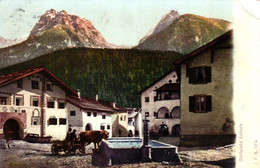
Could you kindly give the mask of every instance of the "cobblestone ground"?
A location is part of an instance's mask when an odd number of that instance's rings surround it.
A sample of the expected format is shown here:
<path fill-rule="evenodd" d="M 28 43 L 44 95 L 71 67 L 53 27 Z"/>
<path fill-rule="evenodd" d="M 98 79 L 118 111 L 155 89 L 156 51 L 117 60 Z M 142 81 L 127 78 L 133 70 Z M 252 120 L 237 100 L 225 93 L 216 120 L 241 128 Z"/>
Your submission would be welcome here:
<path fill-rule="evenodd" d="M 58 155 L 51 155 L 51 144 L 46 144 L 28 143 L 24 141 L 13 141 L 10 145 L 10 149 L 0 149 L 0 167 L 3 168 L 53 168 L 57 167 L 62 168 L 81 168 L 94 167 L 91 163 L 91 153 L 93 146 L 92 144 L 86 147 L 86 154 L 80 154 L 78 153 L 72 156 L 61 153 Z M 156 167 L 160 168 L 173 167 L 179 168 L 182 167 L 205 167 L 210 168 L 225 167 L 230 168 L 234 167 L 234 153 L 233 148 L 207 149 L 205 148 L 179 148 L 179 154 L 183 162 L 178 164 L 170 163 L 153 163 L 155 162 L 149 163 L 128 164 L 120 165 L 114 165 L 110 167 L 121 167 L 125 168 L 130 167 L 145 167 L 149 168 Z"/>

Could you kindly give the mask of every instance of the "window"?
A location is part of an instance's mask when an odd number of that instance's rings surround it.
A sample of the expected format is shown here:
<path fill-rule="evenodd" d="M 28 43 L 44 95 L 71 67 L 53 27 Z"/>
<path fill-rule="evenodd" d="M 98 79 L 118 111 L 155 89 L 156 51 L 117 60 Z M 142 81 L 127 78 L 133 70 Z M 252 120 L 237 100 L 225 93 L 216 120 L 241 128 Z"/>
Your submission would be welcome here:
<path fill-rule="evenodd" d="M 120 121 L 123 121 L 123 116 L 121 116 L 120 119 Z"/>
<path fill-rule="evenodd" d="M 46 84 L 46 90 L 49 91 L 53 91 L 53 87 L 51 82 L 47 81 Z"/>
<path fill-rule="evenodd" d="M 107 130 L 110 130 L 110 125 L 107 125 Z"/>
<path fill-rule="evenodd" d="M 189 110 L 191 112 L 195 112 L 200 113 L 212 111 L 212 106 L 211 108 L 212 104 L 211 106 L 212 103 L 211 98 L 212 100 L 211 96 L 203 95 L 193 95 L 195 96 L 190 96 L 189 99 L 189 107 L 190 105 Z"/>
<path fill-rule="evenodd" d="M 87 112 L 87 116 L 91 116 L 91 112 Z"/>
<path fill-rule="evenodd" d="M 55 118 L 49 118 L 49 125 L 57 125 L 57 119 Z"/>
<path fill-rule="evenodd" d="M 145 97 L 145 102 L 149 102 L 149 97 Z"/>
<path fill-rule="evenodd" d="M 76 111 L 70 111 L 70 116 L 76 116 Z"/>
<path fill-rule="evenodd" d="M 94 112 L 93 116 L 96 117 L 97 116 L 97 112 Z"/>
<path fill-rule="evenodd" d="M 15 105 L 18 106 L 23 106 L 23 97 L 21 96 L 22 97 L 18 96 L 19 97 L 15 96 Z"/>
<path fill-rule="evenodd" d="M 154 112 L 154 117 L 157 118 L 158 118 L 158 113 L 156 112 Z"/>
<path fill-rule="evenodd" d="M 59 118 L 59 125 L 66 125 L 66 118 Z"/>
<path fill-rule="evenodd" d="M 145 112 L 145 117 L 149 117 L 149 112 Z"/>
<path fill-rule="evenodd" d="M 7 105 L 7 97 L 0 97 L 0 105 Z"/>
<path fill-rule="evenodd" d="M 190 68 L 189 71 L 189 83 L 198 84 L 208 83 L 211 82 L 211 67 L 209 67 L 203 66 L 205 67 L 200 67 Z"/>
<path fill-rule="evenodd" d="M 105 126 L 103 125 L 101 125 L 100 128 L 101 130 L 105 130 Z"/>
<path fill-rule="evenodd" d="M 124 116 L 124 121 L 126 121 L 126 116 Z"/>
<path fill-rule="evenodd" d="M 39 89 L 39 85 L 38 81 L 33 80 L 32 79 L 31 84 L 32 89 Z"/>
<path fill-rule="evenodd" d="M 23 82 L 24 81 L 21 80 L 17 81 L 17 88 L 23 88 Z"/>
<path fill-rule="evenodd" d="M 47 107 L 50 108 L 54 108 L 54 99 L 50 98 L 47 98 Z"/>
<path fill-rule="evenodd" d="M 40 125 L 40 117 L 38 116 L 32 116 L 31 121 L 31 125 Z"/>
<path fill-rule="evenodd" d="M 102 115 L 102 119 L 106 119 L 106 115 Z"/>
<path fill-rule="evenodd" d="M 30 105 L 33 106 L 38 107 L 39 105 L 40 100 L 39 96 L 31 96 L 30 100 L 31 98 Z"/>
<path fill-rule="evenodd" d="M 65 101 L 63 100 L 58 100 L 58 108 L 60 109 L 64 109 L 65 107 Z"/>

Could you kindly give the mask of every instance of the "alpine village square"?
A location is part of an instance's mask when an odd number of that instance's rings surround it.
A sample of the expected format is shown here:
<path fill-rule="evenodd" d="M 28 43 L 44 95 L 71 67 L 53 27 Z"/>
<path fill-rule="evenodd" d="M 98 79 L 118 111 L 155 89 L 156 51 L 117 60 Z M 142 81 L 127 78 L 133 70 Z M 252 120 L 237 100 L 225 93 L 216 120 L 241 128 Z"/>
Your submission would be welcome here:
<path fill-rule="evenodd" d="M 155 27 L 144 37 L 140 40 L 138 45 L 130 47 L 114 45 L 106 41 L 102 35 L 89 20 L 69 13 L 64 10 L 60 11 L 50 9 L 40 17 L 27 38 L 22 41 L 17 42 L 0 37 L 0 156 L 0 167 L 93 167 L 97 166 L 128 167 L 235 167 L 234 143 L 236 135 L 234 129 L 235 122 L 233 117 L 232 104 L 233 90 L 232 86 L 233 48 L 233 36 L 232 23 L 226 20 L 210 18 L 192 14 L 179 14 L 175 9 L 164 15 Z"/>

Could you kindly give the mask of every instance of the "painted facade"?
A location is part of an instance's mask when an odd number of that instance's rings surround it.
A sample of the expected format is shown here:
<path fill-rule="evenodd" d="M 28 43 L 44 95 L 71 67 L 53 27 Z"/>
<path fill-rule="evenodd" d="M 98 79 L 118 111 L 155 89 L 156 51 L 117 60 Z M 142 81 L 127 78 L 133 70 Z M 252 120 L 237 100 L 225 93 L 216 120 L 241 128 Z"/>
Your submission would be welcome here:
<path fill-rule="evenodd" d="M 232 83 L 232 68 L 233 64 L 232 55 L 233 50 L 232 47 L 232 42 L 231 38 L 232 32 L 230 31 L 188 55 L 180 59 L 175 62 L 181 79 L 181 123 L 181 144 L 186 146 L 211 145 L 226 144 L 233 143 L 235 136 L 232 107 L 232 98 L 233 94 Z"/>
<path fill-rule="evenodd" d="M 55 139 L 64 139 L 66 135 L 69 126 L 77 130 L 77 132 L 88 130 L 107 130 L 112 137 L 112 114 L 126 113 L 126 110 L 114 103 L 99 100 L 97 95 L 95 99 L 91 99 L 80 97 L 80 94 L 69 87 L 61 81 L 45 68 L 33 68 L 27 70 L 16 72 L 9 74 L 0 76 L 0 138 L 4 138 L 9 140 L 14 139 L 23 139 L 27 133 L 31 133 L 38 134 L 43 137 L 47 136 L 51 136 Z M 127 122 L 119 121 L 120 124 L 127 128 Z M 127 120 L 127 115 L 125 115 L 123 119 Z"/>
<path fill-rule="evenodd" d="M 69 93 L 53 83 L 54 79 L 48 74 L 49 78 L 43 73 L 41 73 L 45 70 L 40 68 L 30 71 L 35 73 L 27 75 L 29 73 L 22 73 L 25 77 L 5 85 L 3 79 L 9 80 L 5 76 L 1 76 L 0 99 L 1 99 L 0 106 L 0 115 L 1 119 L 0 132 L 2 138 L 9 136 L 9 138 L 13 139 L 21 139 L 28 133 L 35 133 L 44 136 L 51 136 L 54 138 L 64 138 L 66 134 L 67 124 L 67 114 L 68 108 L 66 102 L 66 95 L 71 93 Z M 19 136 L 17 133 L 17 128 L 19 131 Z"/>
<path fill-rule="evenodd" d="M 151 85 L 146 88 L 145 90 L 141 91 L 141 98 L 142 114 L 143 120 L 146 116 L 150 120 L 149 125 L 149 130 L 152 136 L 153 135 L 165 136 L 170 135 L 177 136 L 179 135 L 180 121 L 180 107 L 179 90 L 179 86 L 177 74 L 175 71 L 172 71 Z"/>

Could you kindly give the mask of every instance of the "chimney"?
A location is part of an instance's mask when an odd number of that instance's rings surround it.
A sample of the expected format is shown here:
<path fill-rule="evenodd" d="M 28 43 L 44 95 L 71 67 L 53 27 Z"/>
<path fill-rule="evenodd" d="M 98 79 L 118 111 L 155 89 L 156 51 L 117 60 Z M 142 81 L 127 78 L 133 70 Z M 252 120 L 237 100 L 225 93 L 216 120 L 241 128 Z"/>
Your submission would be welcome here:
<path fill-rule="evenodd" d="M 81 98 L 80 91 L 81 90 L 77 89 L 78 98 Z"/>
<path fill-rule="evenodd" d="M 116 104 L 117 103 L 113 102 L 112 103 L 113 108 L 116 108 Z"/>
<path fill-rule="evenodd" d="M 98 100 L 98 94 L 95 94 L 94 98 L 97 102 Z"/>

